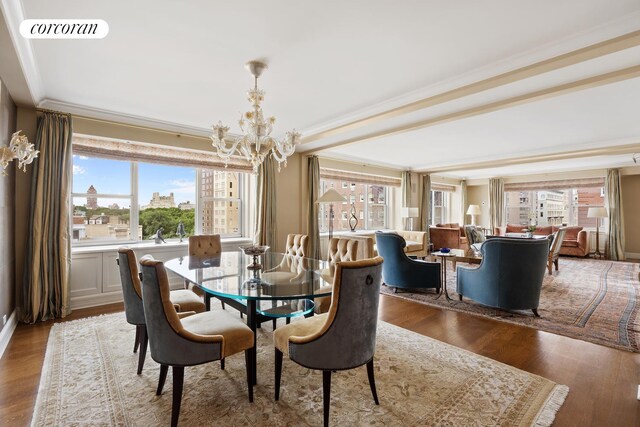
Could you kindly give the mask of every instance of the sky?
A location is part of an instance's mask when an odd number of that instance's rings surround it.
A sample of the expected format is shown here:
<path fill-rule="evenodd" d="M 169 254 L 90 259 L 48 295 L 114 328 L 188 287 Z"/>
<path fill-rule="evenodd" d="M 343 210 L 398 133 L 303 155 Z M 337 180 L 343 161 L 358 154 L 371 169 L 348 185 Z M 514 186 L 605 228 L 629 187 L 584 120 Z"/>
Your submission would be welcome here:
<path fill-rule="evenodd" d="M 130 195 L 130 162 L 106 159 L 92 158 L 73 154 L 73 193 L 86 193 L 91 184 L 101 194 Z M 143 163 L 138 163 L 139 205 L 148 205 L 154 191 L 166 196 L 173 192 L 176 205 L 180 203 L 189 201 L 195 204 L 195 168 L 180 167 Z M 117 203 L 121 207 L 128 207 L 129 201 L 125 199 L 107 199 L 98 197 L 98 205 L 106 207 L 113 203 Z M 74 204 L 85 205 L 86 198 L 74 200 Z"/>

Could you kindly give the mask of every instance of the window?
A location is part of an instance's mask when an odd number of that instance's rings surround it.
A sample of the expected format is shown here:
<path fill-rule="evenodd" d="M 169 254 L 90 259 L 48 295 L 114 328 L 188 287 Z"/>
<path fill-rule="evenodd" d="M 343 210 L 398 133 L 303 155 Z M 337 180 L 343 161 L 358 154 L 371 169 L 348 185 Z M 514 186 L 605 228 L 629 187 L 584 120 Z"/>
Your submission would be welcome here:
<path fill-rule="evenodd" d="M 441 224 L 447 222 L 447 218 L 449 201 L 449 193 L 444 191 L 432 190 L 431 193 L 431 225 Z"/>
<path fill-rule="evenodd" d="M 121 241 L 136 241 L 150 239 L 161 226 L 164 239 L 177 237 L 178 225 L 181 221 L 186 233 L 190 235 L 198 233 L 215 233 L 224 236 L 241 236 L 243 231 L 242 200 L 246 198 L 242 190 L 248 187 L 249 173 L 212 170 L 92 157 L 73 154 L 72 214 L 72 243 L 77 244 L 94 244 L 98 242 Z"/>
<path fill-rule="evenodd" d="M 543 226 L 555 225 L 591 227 L 596 228 L 596 219 L 587 217 L 589 207 L 601 207 L 605 204 L 603 188 L 599 187 L 591 187 L 567 189 L 543 189 L 531 191 L 505 191 L 506 219 L 507 224 L 516 224 L 527 225 L 534 220 L 538 226 Z"/>
<path fill-rule="evenodd" d="M 383 185 L 376 185 L 353 182 L 349 183 L 342 181 L 323 178 L 320 181 L 320 195 L 331 188 L 338 188 L 342 185 L 342 189 L 337 190 L 347 201 L 340 204 L 334 204 L 334 231 L 350 230 L 348 220 L 351 216 L 351 206 L 354 205 L 356 210 L 356 217 L 360 219 L 357 225 L 357 229 L 375 230 L 388 228 L 388 208 L 387 203 L 389 188 Z M 330 204 L 320 204 L 319 209 L 319 226 L 321 232 L 328 232 Z"/>

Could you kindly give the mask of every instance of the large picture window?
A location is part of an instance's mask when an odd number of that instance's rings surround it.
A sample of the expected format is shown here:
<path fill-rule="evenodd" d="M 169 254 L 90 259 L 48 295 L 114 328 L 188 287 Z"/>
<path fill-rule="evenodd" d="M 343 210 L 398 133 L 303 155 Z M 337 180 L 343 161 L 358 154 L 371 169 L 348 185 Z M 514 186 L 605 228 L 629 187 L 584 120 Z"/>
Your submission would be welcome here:
<path fill-rule="evenodd" d="M 355 182 L 348 182 L 340 180 L 321 178 L 320 183 L 320 195 L 332 188 L 345 197 L 346 201 L 334 204 L 334 231 L 350 231 L 349 220 L 352 214 L 352 207 L 355 207 L 355 214 L 358 221 L 357 229 L 372 230 L 378 230 L 388 228 L 388 194 L 390 190 L 388 186 Z M 319 207 L 319 224 L 320 232 L 328 231 L 330 206 L 322 203 Z"/>
<path fill-rule="evenodd" d="M 91 244 L 124 241 L 132 242 L 150 239 L 162 226 L 164 239 L 177 237 L 178 224 L 182 223 L 186 234 L 219 234 L 225 237 L 243 235 L 243 200 L 249 177 L 248 173 L 131 161 L 116 160 L 108 158 L 92 157 L 77 154 L 73 156 L 72 227 L 72 243 L 77 244 Z"/>

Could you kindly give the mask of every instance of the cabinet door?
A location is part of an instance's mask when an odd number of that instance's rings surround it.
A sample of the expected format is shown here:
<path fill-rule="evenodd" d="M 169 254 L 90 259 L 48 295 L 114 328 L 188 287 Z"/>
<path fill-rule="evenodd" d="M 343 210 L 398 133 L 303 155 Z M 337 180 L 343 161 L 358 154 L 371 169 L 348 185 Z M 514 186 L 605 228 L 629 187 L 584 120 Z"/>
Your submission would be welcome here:
<path fill-rule="evenodd" d="M 117 252 L 103 252 L 102 284 L 102 293 L 113 292 L 122 292 L 122 287 L 119 272 L 119 268 L 116 262 L 118 254 Z"/>
<path fill-rule="evenodd" d="M 85 254 L 73 254 L 72 258 L 70 276 L 70 298 L 98 294 L 102 292 L 102 253 L 89 253 Z"/>

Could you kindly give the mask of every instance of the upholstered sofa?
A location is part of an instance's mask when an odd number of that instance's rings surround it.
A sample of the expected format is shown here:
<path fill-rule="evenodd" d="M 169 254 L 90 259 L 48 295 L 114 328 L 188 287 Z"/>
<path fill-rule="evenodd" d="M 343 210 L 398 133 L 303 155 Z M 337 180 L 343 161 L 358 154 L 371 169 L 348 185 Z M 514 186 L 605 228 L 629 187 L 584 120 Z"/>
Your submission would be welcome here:
<path fill-rule="evenodd" d="M 589 254 L 588 239 L 588 232 L 581 227 L 577 226 L 570 227 L 563 227 L 567 229 L 560 251 L 560 255 L 578 256 L 583 257 Z M 500 236 L 504 236 L 508 233 L 521 233 L 527 227 L 523 225 L 517 225 L 509 224 L 504 227 L 496 227 L 494 230 L 495 235 Z M 533 234 L 538 235 L 549 235 L 557 232 L 560 227 L 554 226 L 538 226 Z"/>
<path fill-rule="evenodd" d="M 394 232 L 396 233 L 404 238 L 406 242 L 405 253 L 408 256 L 414 256 L 420 258 L 426 257 L 429 251 L 427 240 L 427 232 L 421 231 L 406 231 L 400 230 Z"/>
<path fill-rule="evenodd" d="M 433 245 L 434 250 L 438 250 L 442 248 L 468 249 L 468 241 L 465 235 L 463 226 L 462 228 L 456 223 L 450 223 L 446 224 L 436 224 L 436 226 L 430 226 L 429 231 L 430 241 Z"/>

